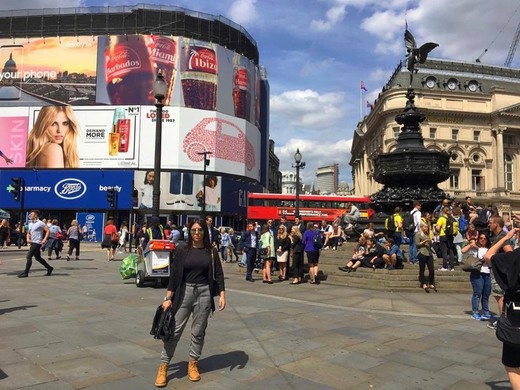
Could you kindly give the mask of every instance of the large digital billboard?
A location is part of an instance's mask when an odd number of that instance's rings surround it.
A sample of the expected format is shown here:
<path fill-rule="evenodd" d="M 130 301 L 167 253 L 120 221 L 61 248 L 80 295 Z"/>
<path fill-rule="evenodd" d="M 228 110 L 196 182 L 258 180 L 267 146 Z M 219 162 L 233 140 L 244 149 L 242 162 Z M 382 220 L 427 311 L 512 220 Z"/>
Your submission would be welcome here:
<path fill-rule="evenodd" d="M 188 38 L 151 35 L 109 35 L 96 37 L 91 36 L 42 38 L 20 41 L 0 40 L 0 64 L 4 63 L 0 77 L 0 121 L 4 137 L 0 141 L 0 167 L 23 168 L 79 168 L 148 169 L 153 166 L 155 153 L 156 113 L 153 85 L 159 70 L 169 86 L 163 112 L 162 170 L 203 170 L 202 152 L 210 152 L 208 171 L 247 177 L 260 181 L 260 164 L 261 137 L 258 127 L 260 92 L 258 70 L 248 58 L 216 44 Z"/>
<path fill-rule="evenodd" d="M 0 160 L 0 167 L 49 169 L 80 168 L 91 168 L 150 169 L 154 167 L 157 115 L 155 106 L 45 106 L 41 107 L 14 108 L 0 107 L 0 122 L 3 126 L 2 131 L 7 136 L 0 140 L 0 150 L 6 158 Z M 210 164 L 205 167 L 207 171 L 248 177 L 256 180 L 260 180 L 260 134 L 255 127 L 245 120 L 211 111 L 169 107 L 163 110 L 161 170 L 204 170 L 202 152 L 211 152 L 208 156 Z"/>

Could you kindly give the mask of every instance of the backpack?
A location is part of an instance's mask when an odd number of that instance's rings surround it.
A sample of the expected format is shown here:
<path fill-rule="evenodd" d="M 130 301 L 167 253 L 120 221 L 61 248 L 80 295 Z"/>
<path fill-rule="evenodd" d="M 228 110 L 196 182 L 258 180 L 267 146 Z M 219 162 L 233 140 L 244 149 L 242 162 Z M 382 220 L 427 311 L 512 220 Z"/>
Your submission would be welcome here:
<path fill-rule="evenodd" d="M 413 210 L 412 212 L 407 212 L 403 218 L 403 229 L 407 232 L 414 232 L 416 228 L 416 227 L 414 219 L 414 215 L 417 210 Z"/>
<path fill-rule="evenodd" d="M 320 249 L 323 247 L 323 241 L 320 233 L 319 232 L 313 236 L 313 242 L 314 248 L 319 250 Z"/>
<path fill-rule="evenodd" d="M 446 220 L 445 231 L 445 235 L 448 236 L 453 236 L 457 234 L 459 230 L 458 224 L 457 220 L 454 217 L 450 216 L 448 218 L 444 217 Z"/>
<path fill-rule="evenodd" d="M 461 216 L 459 219 L 458 224 L 459 222 L 459 231 L 463 234 L 465 234 L 468 229 L 469 224 L 468 223 L 467 218 L 466 220 L 465 216 Z"/>
<path fill-rule="evenodd" d="M 484 208 L 477 211 L 478 216 L 473 222 L 475 226 L 480 227 L 487 227 L 488 223 L 489 216 L 488 214 L 488 210 Z"/>
<path fill-rule="evenodd" d="M 395 232 L 396 230 L 395 220 L 395 216 L 393 215 L 391 216 L 389 216 L 385 221 L 385 227 L 387 231 L 391 232 Z"/>

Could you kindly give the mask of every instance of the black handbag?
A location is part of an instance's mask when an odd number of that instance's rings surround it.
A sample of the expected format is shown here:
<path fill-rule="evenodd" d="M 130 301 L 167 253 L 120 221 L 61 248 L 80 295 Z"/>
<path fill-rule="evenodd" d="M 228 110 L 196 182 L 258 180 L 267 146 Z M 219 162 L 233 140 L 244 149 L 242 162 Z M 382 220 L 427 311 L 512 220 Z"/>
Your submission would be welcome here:
<path fill-rule="evenodd" d="M 164 311 L 162 305 L 159 305 L 156 310 L 153 320 L 151 329 L 150 334 L 154 336 L 154 339 L 161 339 L 166 342 L 174 334 L 175 328 L 175 317 L 171 309 Z"/>
<path fill-rule="evenodd" d="M 520 347 L 520 327 L 512 325 L 508 318 L 503 314 L 498 318 L 497 322 L 496 337 L 505 344 L 514 347 Z"/>

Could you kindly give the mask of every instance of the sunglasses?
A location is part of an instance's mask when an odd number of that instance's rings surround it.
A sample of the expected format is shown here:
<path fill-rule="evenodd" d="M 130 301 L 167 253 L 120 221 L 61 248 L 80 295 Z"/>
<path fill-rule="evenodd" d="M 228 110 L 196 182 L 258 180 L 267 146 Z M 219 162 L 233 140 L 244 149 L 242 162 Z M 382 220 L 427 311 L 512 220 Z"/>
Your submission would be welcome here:
<path fill-rule="evenodd" d="M 194 228 L 190 230 L 192 234 L 193 233 L 199 233 L 203 232 L 203 229 L 201 228 Z"/>

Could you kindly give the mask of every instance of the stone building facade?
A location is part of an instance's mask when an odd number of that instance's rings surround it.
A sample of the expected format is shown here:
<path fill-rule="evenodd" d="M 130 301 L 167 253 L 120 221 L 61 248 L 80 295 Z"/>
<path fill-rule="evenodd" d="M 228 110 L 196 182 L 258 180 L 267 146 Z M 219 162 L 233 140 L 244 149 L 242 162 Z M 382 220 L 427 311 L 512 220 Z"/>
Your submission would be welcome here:
<path fill-rule="evenodd" d="M 415 105 L 427 118 L 421 126 L 425 147 L 430 150 L 444 150 L 450 153 L 450 178 L 438 186 L 455 199 L 463 200 L 465 196 L 471 196 L 476 204 L 495 204 L 507 219 L 511 212 L 520 213 L 520 180 L 516 180 L 520 171 L 520 69 L 435 59 L 431 59 L 421 66 L 418 74 L 414 75 L 413 86 L 416 94 Z M 372 195 L 383 187 L 373 179 L 373 160 L 378 154 L 392 151 L 395 147 L 400 129 L 394 118 L 405 108 L 407 90 L 409 83 L 409 71 L 400 63 L 375 101 L 372 111 L 360 121 L 354 132 L 350 163 L 352 170 L 354 195 Z"/>

